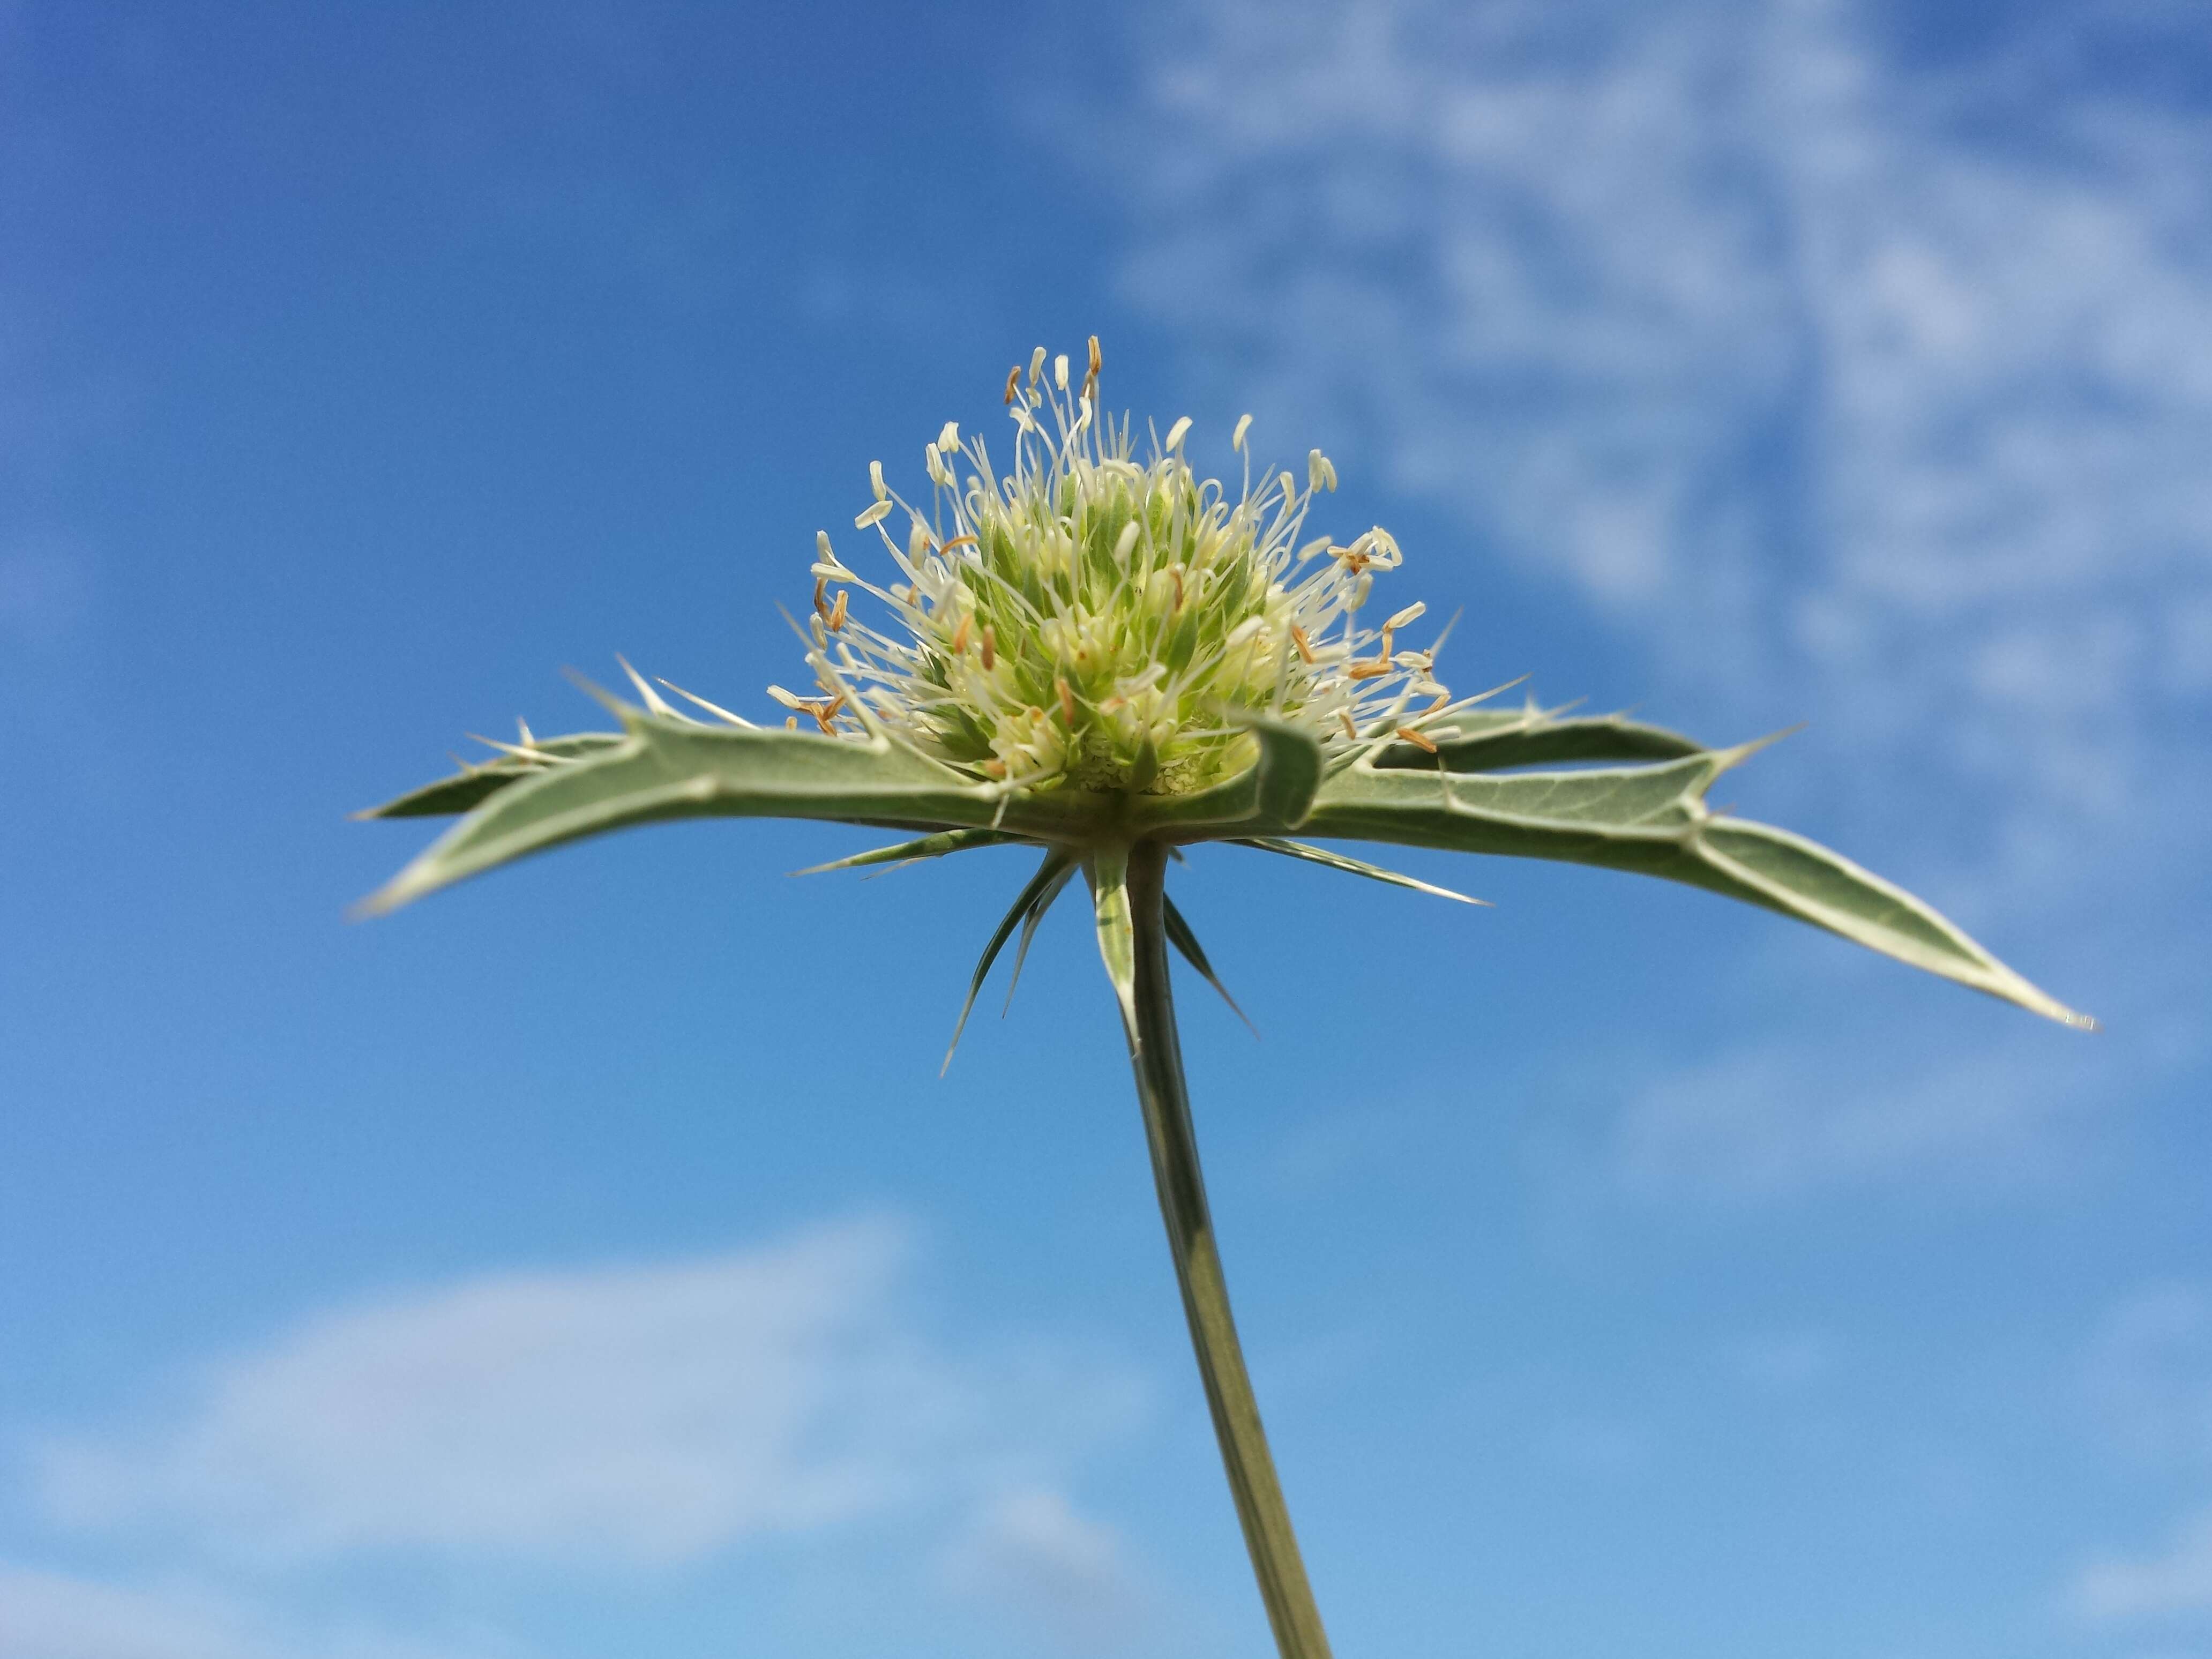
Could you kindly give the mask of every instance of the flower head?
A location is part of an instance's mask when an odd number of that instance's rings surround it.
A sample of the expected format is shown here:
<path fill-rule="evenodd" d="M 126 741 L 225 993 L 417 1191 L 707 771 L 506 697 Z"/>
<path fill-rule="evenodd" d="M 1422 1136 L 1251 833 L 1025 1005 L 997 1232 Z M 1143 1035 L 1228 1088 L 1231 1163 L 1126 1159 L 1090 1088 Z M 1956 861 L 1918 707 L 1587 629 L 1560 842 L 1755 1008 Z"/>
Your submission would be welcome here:
<path fill-rule="evenodd" d="M 1434 677 L 1435 645 L 1401 651 L 1396 636 L 1424 613 L 1411 604 L 1370 627 L 1362 623 L 1375 575 L 1399 564 L 1398 545 L 1378 527 L 1343 544 L 1305 534 L 1307 514 L 1336 474 L 1318 450 L 1304 471 L 1252 473 L 1242 419 L 1231 441 L 1244 467 L 1236 495 L 1185 459 L 1186 419 L 1136 457 L 1131 422 L 1100 412 L 1097 339 L 1079 382 L 1041 349 L 1006 379 L 1013 465 L 997 473 L 984 443 L 948 422 L 923 451 L 930 495 L 912 506 L 870 465 L 871 500 L 854 522 L 878 534 L 896 574 L 879 586 L 847 565 L 819 534 L 807 659 L 819 695 L 769 690 L 790 711 L 786 729 L 766 728 L 672 684 L 706 720 L 680 712 L 624 662 L 640 704 L 595 690 L 622 729 L 492 744 L 495 757 L 386 803 L 374 816 L 465 816 L 367 903 L 382 910 L 529 854 L 627 825 L 702 816 L 809 817 L 919 833 L 920 837 L 817 867 L 892 863 L 1018 842 L 1042 849 L 1042 861 L 987 946 L 969 995 L 1017 929 L 1024 936 L 1079 869 L 1092 891 L 1108 963 L 1128 1011 L 1127 871 L 1188 842 L 1227 842 L 1432 893 L 1443 890 L 1291 835 L 1571 860 L 1672 878 L 1778 911 L 2055 1018 L 2084 1024 L 1917 900 L 1812 842 L 1707 807 L 1711 784 L 1762 744 L 1717 748 L 1623 717 L 1451 698 Z M 1212 974 L 1193 934 L 1161 896 L 1168 931 L 1202 974 Z"/>
<path fill-rule="evenodd" d="M 1342 544 L 1304 533 L 1316 495 L 1335 487 L 1334 467 L 1316 449 L 1301 480 L 1288 471 L 1253 476 L 1243 419 L 1231 442 L 1245 463 L 1238 490 L 1198 475 L 1183 453 L 1190 421 L 1180 419 L 1139 459 L 1129 419 L 1100 413 L 1096 337 L 1079 388 L 1070 389 L 1068 359 L 1036 352 L 1006 381 L 1013 465 L 997 474 L 985 441 L 948 422 L 922 452 L 931 493 L 917 506 L 889 488 L 880 462 L 870 465 L 872 499 L 854 522 L 878 533 L 898 574 L 888 587 L 860 576 L 818 536 L 811 665 L 823 695 L 805 699 L 773 686 L 771 695 L 824 730 L 862 737 L 878 725 L 931 757 L 1007 787 L 1185 794 L 1251 766 L 1256 748 L 1236 714 L 1262 712 L 1306 732 L 1326 752 L 1390 734 L 1415 704 L 1441 708 L 1449 695 L 1433 678 L 1433 650 L 1397 649 L 1397 635 L 1425 611 L 1414 603 L 1372 628 L 1360 624 L 1375 574 L 1399 564 L 1398 544 L 1379 526 Z M 890 612 L 882 629 L 854 614 L 848 594 L 857 588 Z"/>

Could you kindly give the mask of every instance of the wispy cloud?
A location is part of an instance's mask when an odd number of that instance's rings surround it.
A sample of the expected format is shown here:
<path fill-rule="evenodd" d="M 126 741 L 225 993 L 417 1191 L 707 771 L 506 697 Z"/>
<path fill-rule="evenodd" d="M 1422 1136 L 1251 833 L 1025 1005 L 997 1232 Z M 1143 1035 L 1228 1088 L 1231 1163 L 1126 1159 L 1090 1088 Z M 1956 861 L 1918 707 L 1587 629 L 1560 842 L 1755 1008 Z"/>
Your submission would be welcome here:
<path fill-rule="evenodd" d="M 2203 1285 L 2175 1281 L 2143 1286 L 2117 1303 L 2091 1344 L 2085 1374 L 2088 1400 L 2114 1448 L 2165 1474 L 2178 1470 L 2200 1477 L 2212 1467 L 2212 1296 Z M 2092 1621 L 2124 1621 L 2212 1613 L 2212 1504 L 2184 1517 L 2163 1544 L 2139 1552 L 2108 1551 L 2075 1571 L 2065 1597 L 2075 1613 Z"/>
<path fill-rule="evenodd" d="M 1683 700 L 1723 710 L 1786 672 L 1842 749 L 1971 775 L 2001 819 L 1974 823 L 1999 880 L 2060 880 L 2159 782 L 2162 803 L 2124 833 L 2179 839 L 2207 794 L 2201 712 L 2212 681 L 2212 119 L 2117 102 L 2052 40 L 1931 66 L 1883 42 L 1874 8 L 1832 0 L 1760 7 L 1711 0 L 1651 5 L 1212 1 L 1162 32 L 1127 121 L 1077 143 L 1120 190 L 1132 223 L 1127 291 L 1250 382 L 1287 437 L 1310 431 L 1450 510 L 1513 561 L 1564 580 L 1594 608 L 1653 643 Z M 1880 810 L 1862 774 L 1852 811 Z"/>
<path fill-rule="evenodd" d="M 153 1423 L 53 1437 L 38 1449 L 39 1488 L 52 1514 L 76 1528 L 174 1528 L 231 1557 L 270 1565 L 386 1551 L 453 1553 L 613 1570 L 678 1565 L 757 1540 L 806 1534 L 842 1522 L 991 1504 L 1006 1491 L 1047 1489 L 1085 1444 L 1127 1424 L 1137 1393 L 1127 1373 L 1046 1351 L 959 1352 L 929 1339 L 898 1311 L 907 1242 L 894 1224 L 842 1224 L 726 1256 L 648 1267 L 503 1275 L 319 1315 L 256 1350 L 208 1366 L 180 1412 Z"/>
<path fill-rule="evenodd" d="M 1133 1640 L 1156 1616 L 1121 1538 L 1113 1529 L 1077 1512 L 1059 1491 L 1033 1488 L 1009 1491 L 979 1509 L 939 1561 L 943 1578 L 956 1593 L 1015 1612 L 1060 1651 L 1102 1652 L 1133 1651 Z"/>
<path fill-rule="evenodd" d="M 514 1659 L 520 1650 L 501 1642 L 425 1641 L 359 1628 L 311 1629 L 272 1620 L 264 1608 L 200 1583 L 179 1580 L 143 1585 L 114 1583 L 43 1570 L 0 1565 L 0 1648 L 16 1659 Z"/>
<path fill-rule="evenodd" d="M 2100 1621 L 2212 1612 L 2212 1509 L 2187 1520 L 2162 1549 L 2139 1558 L 2113 1557 L 2097 1560 L 2081 1570 L 2072 1583 L 2070 1599 L 2077 1613 Z"/>
<path fill-rule="evenodd" d="M 1862 1056 L 1828 1052 L 1814 1042 L 1778 1042 L 1741 1049 L 1662 1080 L 1632 1098 L 1612 1121 L 1606 1160 L 1620 1190 L 1639 1200 L 1749 1201 L 1786 1199 L 1838 1188 L 1970 1176 L 1978 1190 L 2011 1189 L 2062 1177 L 2075 1163 L 2075 1115 L 2097 1095 L 2094 1055 L 2063 1063 L 2014 1048 L 1966 1053 L 1921 1072 L 1887 1070 Z"/>

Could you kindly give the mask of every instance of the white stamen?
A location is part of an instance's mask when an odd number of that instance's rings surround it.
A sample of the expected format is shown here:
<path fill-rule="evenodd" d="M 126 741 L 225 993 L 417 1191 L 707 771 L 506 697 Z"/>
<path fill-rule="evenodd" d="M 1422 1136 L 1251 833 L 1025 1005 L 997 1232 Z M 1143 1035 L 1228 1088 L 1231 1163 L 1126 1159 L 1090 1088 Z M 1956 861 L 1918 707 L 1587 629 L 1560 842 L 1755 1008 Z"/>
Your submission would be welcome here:
<path fill-rule="evenodd" d="M 1374 575 L 1399 562 L 1395 542 L 1375 530 L 1344 544 L 1306 535 L 1308 511 L 1337 477 L 1326 455 L 1310 453 L 1304 479 L 1280 471 L 1232 489 L 1197 476 L 1183 453 L 1194 420 L 1178 416 L 1148 462 L 1134 457 L 1132 422 L 1099 408 L 1095 373 L 1073 390 L 1069 356 L 1054 357 L 1053 386 L 1041 386 L 1047 352 L 1036 350 L 1008 409 L 1017 428 L 1012 467 L 1003 474 L 948 421 L 924 451 L 933 499 L 900 504 L 871 464 L 872 506 L 854 520 L 861 529 L 884 526 L 895 505 L 909 514 L 908 532 L 886 550 L 898 570 L 879 588 L 843 566 L 824 532 L 817 538 L 810 666 L 824 695 L 809 699 L 775 687 L 770 696 L 832 740 L 886 730 L 1008 796 L 1060 787 L 1179 794 L 1222 781 L 1252 753 L 1235 714 L 1264 709 L 1307 732 L 1332 753 L 1388 735 L 1406 721 L 1413 699 L 1447 695 L 1433 680 L 1434 651 L 1394 653 L 1390 633 L 1425 614 L 1419 604 L 1397 611 L 1380 630 L 1357 625 Z M 850 607 L 870 595 L 890 615 L 881 632 Z M 1249 455 L 1249 413 L 1232 430 L 1233 452 Z M 682 694 L 694 707 L 720 720 L 726 712 Z"/>

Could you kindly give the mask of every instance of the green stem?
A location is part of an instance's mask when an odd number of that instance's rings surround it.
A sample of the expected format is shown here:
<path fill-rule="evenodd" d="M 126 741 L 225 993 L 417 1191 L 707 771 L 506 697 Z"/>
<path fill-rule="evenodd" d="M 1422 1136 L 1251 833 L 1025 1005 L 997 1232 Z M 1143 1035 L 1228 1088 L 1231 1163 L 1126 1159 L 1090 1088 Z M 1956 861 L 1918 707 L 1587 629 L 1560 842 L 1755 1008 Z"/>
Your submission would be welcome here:
<path fill-rule="evenodd" d="M 1164 909 L 1166 848 L 1160 843 L 1139 843 L 1128 852 L 1127 885 L 1134 959 L 1133 1002 L 1124 1005 L 1125 1021 L 1159 1199 L 1194 1349 L 1224 1463 L 1261 1592 L 1282 1659 L 1328 1659 L 1330 1650 L 1292 1529 L 1238 1342 L 1209 1211 L 1189 1109 L 1171 995 Z"/>

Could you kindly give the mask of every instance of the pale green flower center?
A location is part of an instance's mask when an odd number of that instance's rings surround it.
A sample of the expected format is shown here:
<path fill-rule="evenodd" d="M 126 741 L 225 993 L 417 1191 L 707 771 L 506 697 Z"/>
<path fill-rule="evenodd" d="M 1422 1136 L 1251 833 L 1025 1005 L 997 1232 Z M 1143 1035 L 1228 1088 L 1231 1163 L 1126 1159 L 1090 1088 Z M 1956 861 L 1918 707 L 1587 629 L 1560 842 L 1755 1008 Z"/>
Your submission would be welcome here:
<path fill-rule="evenodd" d="M 1133 459 L 1129 422 L 1097 415 L 1095 341 L 1091 372 L 1072 393 L 1063 356 L 1045 385 L 1043 349 L 1006 383 L 1015 459 L 1011 474 L 994 475 L 985 445 L 948 423 L 923 454 L 933 492 L 926 511 L 891 493 L 872 463 L 872 502 L 855 525 L 877 528 L 902 580 L 881 588 L 847 568 L 821 534 L 810 663 L 823 695 L 805 699 L 771 687 L 772 695 L 831 732 L 879 727 L 947 763 L 1009 786 L 1180 794 L 1230 777 L 1253 763 L 1255 744 L 1232 717 L 1238 711 L 1263 712 L 1304 726 L 1328 750 L 1377 739 L 1449 698 L 1432 676 L 1432 653 L 1396 650 L 1395 635 L 1424 611 L 1414 604 L 1372 630 L 1357 625 L 1374 573 L 1398 564 L 1397 544 L 1378 527 L 1344 544 L 1300 537 L 1315 493 L 1336 483 L 1331 463 L 1312 451 L 1303 484 L 1288 471 L 1246 479 L 1237 495 L 1195 474 L 1182 453 L 1190 422 L 1179 420 L 1142 463 Z M 882 632 L 851 613 L 848 587 L 871 593 L 890 608 L 896 627 Z M 904 515 L 902 548 L 886 520 Z M 1231 441 L 1243 455 L 1249 416 Z"/>

